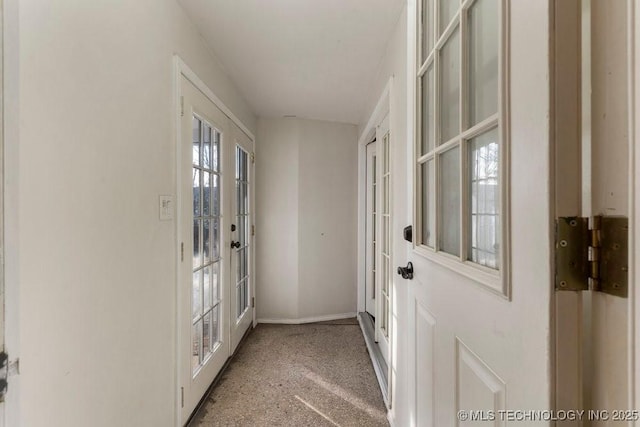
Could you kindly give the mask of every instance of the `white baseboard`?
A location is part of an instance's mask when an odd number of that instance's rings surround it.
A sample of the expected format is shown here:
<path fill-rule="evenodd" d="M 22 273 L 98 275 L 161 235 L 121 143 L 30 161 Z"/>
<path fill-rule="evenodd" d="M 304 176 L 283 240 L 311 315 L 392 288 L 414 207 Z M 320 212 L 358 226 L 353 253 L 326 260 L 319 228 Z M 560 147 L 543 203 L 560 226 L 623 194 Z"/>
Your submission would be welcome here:
<path fill-rule="evenodd" d="M 351 313 L 346 313 L 327 315 L 312 317 L 293 319 L 283 319 L 261 318 L 257 318 L 257 323 L 274 324 L 299 324 L 312 323 L 326 321 L 337 320 L 349 318 L 355 318 L 357 314 L 356 312 L 349 312 Z"/>
<path fill-rule="evenodd" d="M 393 410 L 389 410 L 387 413 L 387 418 L 390 425 L 390 427 L 395 427 L 395 415 Z"/>

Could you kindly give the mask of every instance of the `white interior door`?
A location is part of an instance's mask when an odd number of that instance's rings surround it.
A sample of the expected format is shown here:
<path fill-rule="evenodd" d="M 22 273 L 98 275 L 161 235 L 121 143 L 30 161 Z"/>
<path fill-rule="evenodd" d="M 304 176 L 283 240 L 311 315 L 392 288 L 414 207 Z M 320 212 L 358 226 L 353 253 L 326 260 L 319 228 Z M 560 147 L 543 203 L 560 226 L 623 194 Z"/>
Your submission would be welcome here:
<path fill-rule="evenodd" d="M 366 272 L 365 285 L 365 311 L 375 318 L 376 316 L 376 309 L 375 305 L 376 297 L 376 282 L 377 276 L 376 272 L 377 250 L 377 239 L 379 234 L 377 231 L 377 201 L 376 197 L 377 193 L 377 166 L 376 141 L 369 143 L 366 147 L 366 216 L 365 220 L 366 228 L 366 253 L 365 268 Z"/>
<path fill-rule="evenodd" d="M 407 324 L 398 327 L 408 331 L 409 426 L 436 426 L 481 425 L 478 421 L 494 414 L 495 420 L 486 425 L 512 425 L 503 415 L 509 409 L 550 408 L 550 320 L 552 225 L 548 179 L 550 172 L 549 103 L 548 90 L 548 37 L 537 37 L 549 25 L 549 3 L 482 0 L 449 1 L 441 0 L 409 1 L 409 52 L 417 52 L 416 62 L 409 60 L 410 83 L 416 103 L 410 103 L 409 113 L 415 120 L 415 142 L 412 147 L 414 196 L 408 208 L 414 210 L 413 246 L 406 261 L 414 263 L 414 280 L 403 282 L 397 277 L 396 288 L 408 286 Z M 408 184 L 405 180 L 394 188 L 399 191 Z"/>
<path fill-rule="evenodd" d="M 183 77 L 181 81 L 181 90 L 183 106 L 178 174 L 179 180 L 178 220 L 180 249 L 179 254 L 179 328 L 181 420 L 185 423 L 222 367 L 229 356 L 229 329 L 226 323 L 230 306 L 227 291 L 229 272 L 229 252 L 222 249 L 229 218 L 231 194 L 222 191 L 229 167 L 222 161 L 224 154 L 233 149 L 227 118 L 215 105 L 187 80 Z"/>
<path fill-rule="evenodd" d="M 242 132 L 237 126 L 233 125 L 234 131 L 234 144 L 231 161 L 233 166 L 234 176 L 229 180 L 234 186 L 232 190 L 233 198 L 231 234 L 232 238 L 231 247 L 231 285 L 230 289 L 231 303 L 230 317 L 231 339 L 231 350 L 232 354 L 253 320 L 253 303 L 254 299 L 252 265 L 253 267 L 253 170 L 253 141 Z"/>
<path fill-rule="evenodd" d="M 394 273 L 391 250 L 393 236 L 391 210 L 392 203 L 391 186 L 391 169 L 389 120 L 387 115 L 376 128 L 376 142 L 380 150 L 379 165 L 376 169 L 377 175 L 376 180 L 377 202 L 377 230 L 379 230 L 379 243 L 376 248 L 377 264 L 380 268 L 376 269 L 377 278 L 376 297 L 375 339 L 388 366 L 389 367 L 391 326 L 390 316 L 392 279 Z"/>

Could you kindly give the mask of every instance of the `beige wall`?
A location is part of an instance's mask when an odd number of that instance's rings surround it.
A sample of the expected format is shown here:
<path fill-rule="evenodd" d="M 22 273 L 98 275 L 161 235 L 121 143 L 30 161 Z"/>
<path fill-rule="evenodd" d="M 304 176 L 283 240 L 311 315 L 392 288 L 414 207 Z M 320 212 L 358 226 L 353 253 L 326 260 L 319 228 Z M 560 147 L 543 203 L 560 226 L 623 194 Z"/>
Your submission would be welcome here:
<path fill-rule="evenodd" d="M 257 316 L 259 320 L 297 321 L 325 316 L 355 313 L 356 301 L 357 150 L 356 129 L 354 125 L 289 118 L 259 120 L 256 146 L 257 208 Z"/>
<path fill-rule="evenodd" d="M 18 205 L 7 213 L 11 229 L 7 260 L 12 277 L 19 279 L 19 336 L 12 345 L 13 354 L 20 357 L 20 400 L 20 421 L 22 426 L 173 426 L 175 415 L 175 223 L 158 220 L 158 195 L 175 194 L 173 122 L 173 53 L 177 53 L 252 131 L 255 126 L 255 117 L 174 0 L 103 1 L 57 0 L 24 0 L 19 3 L 19 37 L 6 40 L 14 51 L 19 42 L 19 74 L 19 98 L 12 99 L 21 120 L 8 126 L 10 133 L 20 132 L 7 153 L 8 194 Z"/>

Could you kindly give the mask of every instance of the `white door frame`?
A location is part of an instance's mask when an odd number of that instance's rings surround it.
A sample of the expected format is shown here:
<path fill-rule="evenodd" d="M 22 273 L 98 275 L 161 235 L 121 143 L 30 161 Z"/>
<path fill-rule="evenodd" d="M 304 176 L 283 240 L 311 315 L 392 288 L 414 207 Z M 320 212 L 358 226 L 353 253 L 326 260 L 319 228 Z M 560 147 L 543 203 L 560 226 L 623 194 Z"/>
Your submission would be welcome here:
<path fill-rule="evenodd" d="M 358 237 L 357 246 L 358 250 L 357 293 L 357 313 L 366 312 L 365 300 L 366 294 L 366 255 L 367 245 L 366 222 L 367 204 L 366 200 L 367 190 L 367 152 L 366 147 L 376 134 L 377 129 L 386 116 L 389 124 L 387 130 L 391 135 L 389 143 L 390 147 L 394 147 L 394 131 L 391 120 L 393 113 L 391 107 L 393 76 L 391 76 L 387 82 L 369 119 L 358 140 Z M 383 396 L 389 408 L 394 408 L 395 393 L 393 389 L 395 366 L 395 355 L 393 351 L 397 339 L 395 329 L 393 307 L 393 299 L 395 282 L 391 282 L 389 291 L 390 295 L 389 328 L 389 353 L 387 363 L 387 396 Z M 393 241 L 392 239 L 390 250 L 391 255 L 390 268 L 393 268 Z M 382 144 L 382 140 L 376 140 L 376 144 Z M 378 199 L 380 199 L 380 191 L 378 191 Z M 377 265 L 380 265 L 380 260 L 377 260 Z M 377 280 L 379 287 L 381 281 Z M 378 147 L 378 153 L 382 152 Z M 380 166 L 376 169 L 380 172 Z M 381 221 L 377 219 L 379 225 Z M 382 227 L 378 226 L 378 231 Z"/>
<path fill-rule="evenodd" d="M 366 278 L 367 274 L 366 269 L 366 221 L 364 220 L 366 213 L 366 196 L 367 192 L 366 173 L 367 162 L 366 147 L 375 135 L 377 125 L 383 120 L 386 115 L 391 113 L 391 107 L 390 102 L 393 77 L 390 77 L 365 127 L 361 133 L 358 142 L 358 237 L 357 248 L 358 252 L 357 291 L 357 312 L 365 312 L 365 294 Z"/>
<path fill-rule="evenodd" d="M 20 375 L 18 375 L 18 359 L 20 355 L 19 310 L 20 304 L 19 295 L 20 291 L 19 268 L 19 217 L 18 206 L 19 180 L 19 109 L 19 46 L 20 42 L 19 25 L 19 0 L 0 0 L 2 25 L 0 36 L 2 44 L 2 65 L 1 82 L 3 89 L 1 98 L 3 122 L 1 131 L 3 142 L 2 148 L 3 174 L 2 190 L 3 204 L 3 244 L 4 248 L 3 259 L 3 277 L 5 296 L 5 320 L 5 345 L 13 367 L 10 371 L 8 392 L 6 396 L 4 420 L 5 426 L 19 425 L 20 415 Z"/>
<path fill-rule="evenodd" d="M 372 288 L 372 283 L 375 290 L 376 279 L 375 274 L 372 274 L 376 267 L 377 260 L 375 255 L 374 244 L 374 238 L 379 233 L 376 233 L 377 224 L 370 221 L 377 207 L 373 203 L 376 199 L 377 186 L 375 186 L 377 172 L 373 173 L 377 169 L 373 167 L 377 159 L 376 141 L 373 141 L 365 145 L 366 155 L 366 193 L 365 197 L 366 207 L 364 223 L 366 228 L 365 235 L 365 271 L 364 312 L 375 315 L 375 309 L 376 297 Z"/>
<path fill-rule="evenodd" d="M 175 160 L 174 182 L 176 194 L 176 207 L 180 206 L 181 194 L 179 182 L 181 167 L 180 161 L 181 157 L 181 114 L 182 110 L 181 99 L 181 79 L 184 77 L 198 89 L 255 143 L 255 136 L 243 123 L 215 94 L 197 75 L 178 55 L 174 55 L 173 61 L 174 65 L 174 120 Z M 185 339 L 180 333 L 181 311 L 181 295 L 179 291 L 180 279 L 179 274 L 180 270 L 179 259 L 181 235 L 179 216 L 175 215 L 174 221 L 175 231 L 174 252 L 175 268 L 175 290 L 174 288 L 176 314 L 174 328 L 176 336 L 174 352 L 175 356 L 174 377 L 174 410 L 174 426 L 181 427 L 181 399 L 180 386 L 181 382 L 180 369 L 182 362 L 181 349 Z M 252 307 L 253 315 L 255 320 L 255 307 Z M 221 243 L 221 250 L 224 245 L 224 239 Z M 228 287 L 228 282 L 222 285 Z M 252 289 L 253 295 L 255 295 L 255 289 Z M 178 213 L 177 207 L 174 212 Z"/>
<path fill-rule="evenodd" d="M 640 82 L 636 75 L 640 72 L 640 26 L 636 23 L 640 21 L 640 5 L 637 5 L 635 0 L 628 0 L 628 80 L 629 93 L 628 102 L 629 118 L 628 122 L 629 130 L 629 216 L 631 227 L 631 232 L 629 236 L 630 263 L 629 306 L 629 339 L 630 344 L 629 371 L 631 377 L 629 394 L 630 398 L 629 408 L 640 408 L 640 309 L 640 293 L 636 287 L 640 281 L 640 251 L 637 246 L 637 242 L 640 242 L 640 219 L 637 214 L 640 210 L 640 174 L 637 166 L 640 162 L 640 151 L 636 148 L 640 141 Z M 634 425 L 640 425 L 637 421 Z"/>

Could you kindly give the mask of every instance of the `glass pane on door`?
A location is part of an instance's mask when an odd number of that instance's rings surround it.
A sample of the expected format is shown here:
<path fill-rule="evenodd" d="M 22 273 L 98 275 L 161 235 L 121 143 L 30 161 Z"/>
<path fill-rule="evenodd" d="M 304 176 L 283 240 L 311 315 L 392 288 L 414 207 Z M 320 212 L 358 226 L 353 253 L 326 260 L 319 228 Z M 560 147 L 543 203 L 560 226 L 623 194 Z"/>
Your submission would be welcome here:
<path fill-rule="evenodd" d="M 220 215 L 216 205 L 220 198 L 219 173 L 217 169 L 219 153 L 217 146 L 220 139 L 219 131 L 195 115 L 193 121 L 193 168 L 192 173 L 193 189 L 192 193 L 193 201 L 192 267 L 193 271 L 192 292 L 192 373 L 195 376 L 207 362 L 219 341 L 218 325 L 219 321 L 218 275 L 220 260 L 219 242 Z"/>
<path fill-rule="evenodd" d="M 247 152 L 239 146 L 236 146 L 236 211 L 235 220 L 238 246 L 235 250 L 236 269 L 236 315 L 238 319 L 243 315 L 249 306 L 250 289 L 249 286 L 249 253 L 250 255 L 249 242 L 249 175 L 248 171 L 249 165 L 249 156 Z"/>

